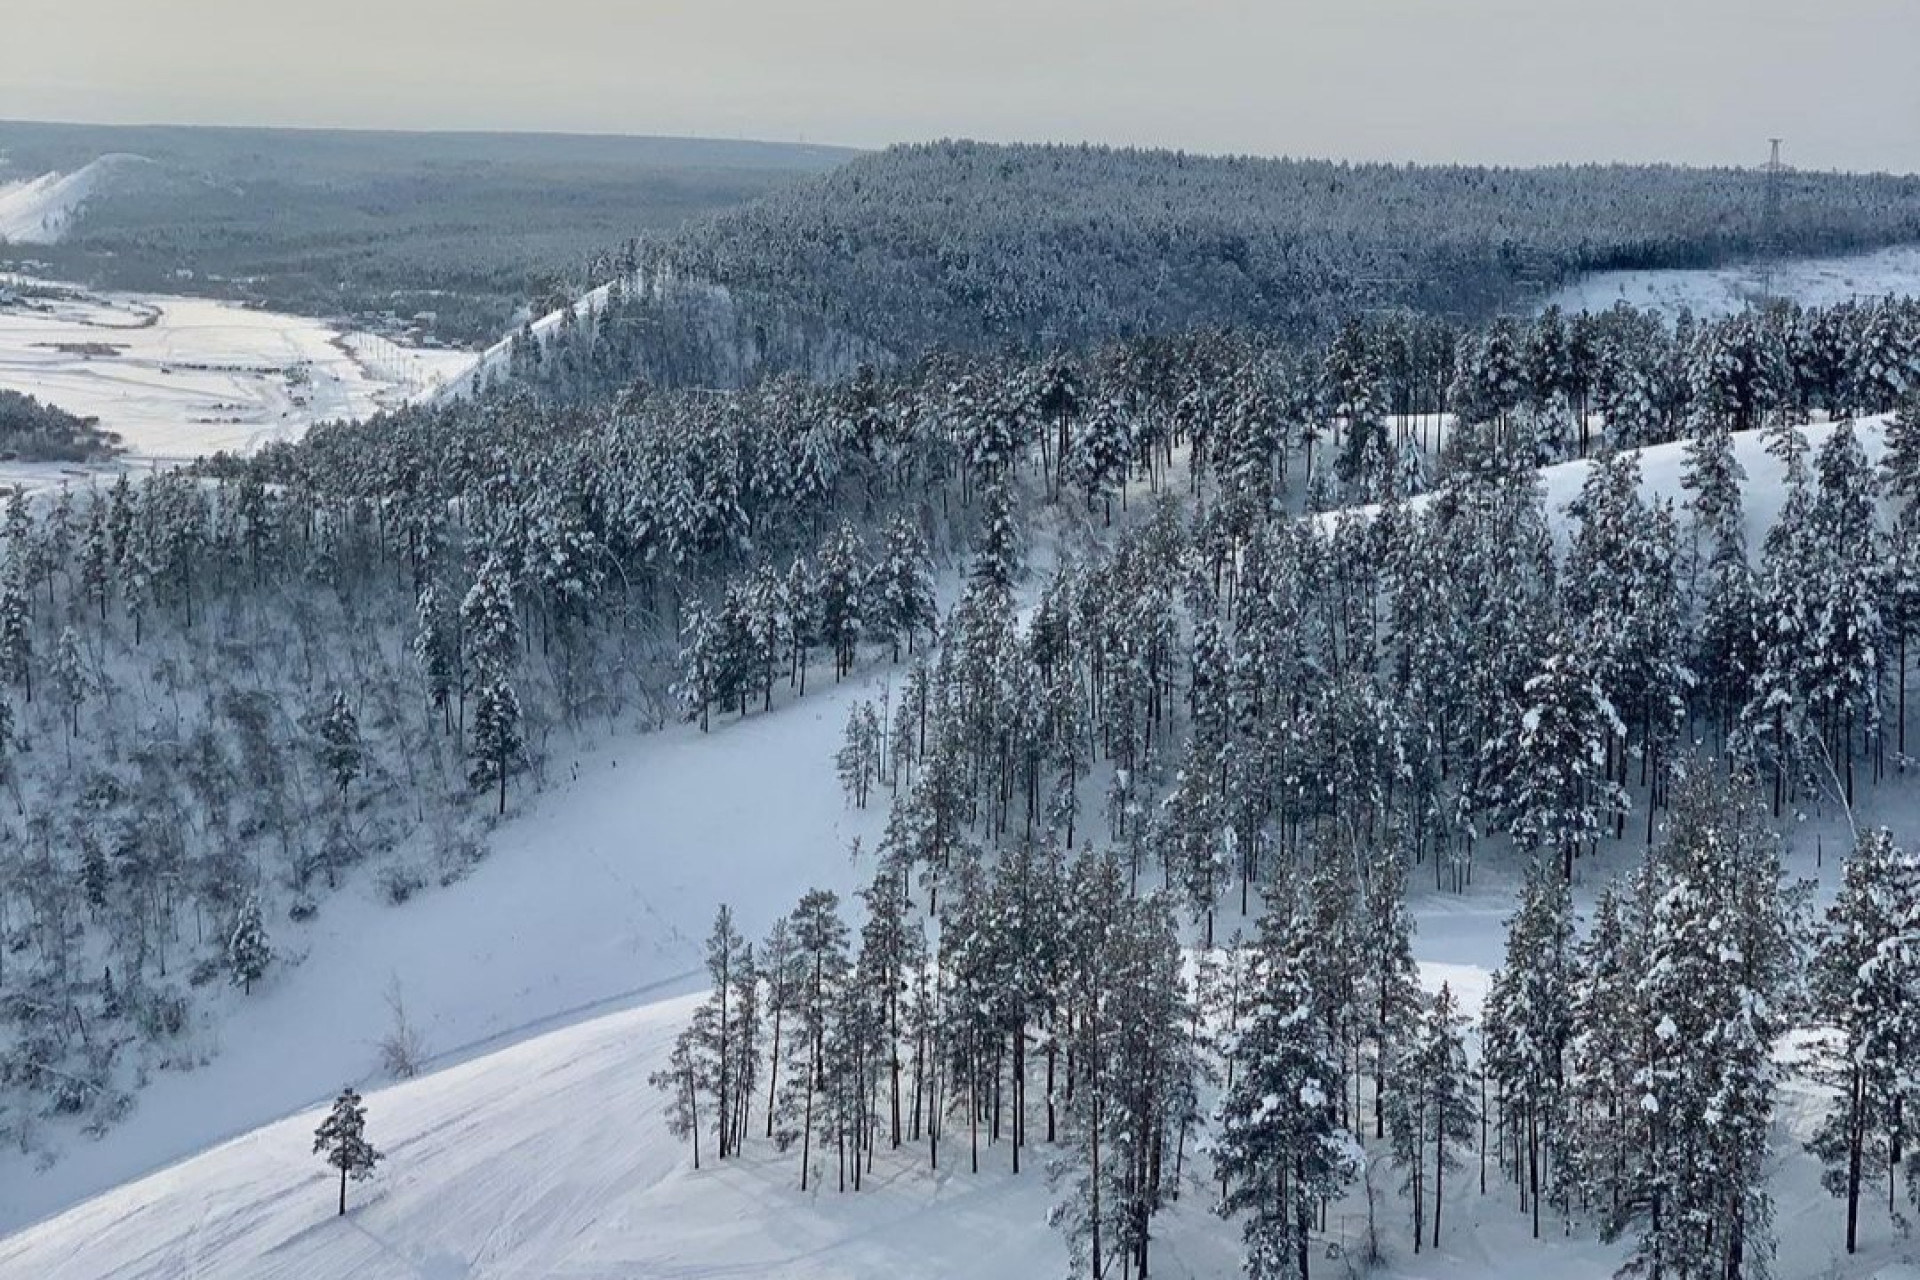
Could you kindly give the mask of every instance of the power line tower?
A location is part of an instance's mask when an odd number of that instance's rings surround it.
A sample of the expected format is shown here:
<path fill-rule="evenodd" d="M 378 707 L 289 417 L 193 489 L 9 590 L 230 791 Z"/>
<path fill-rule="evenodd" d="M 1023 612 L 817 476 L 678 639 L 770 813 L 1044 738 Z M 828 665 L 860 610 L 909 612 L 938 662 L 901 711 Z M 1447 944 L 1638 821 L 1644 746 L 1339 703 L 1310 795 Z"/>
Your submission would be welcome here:
<path fill-rule="evenodd" d="M 1761 232 L 1761 249 L 1765 259 L 1764 282 L 1764 296 L 1768 302 L 1774 301 L 1774 284 L 1775 266 L 1781 250 L 1780 229 L 1783 165 L 1781 159 L 1781 138 L 1774 137 L 1770 139 L 1770 157 L 1765 170 L 1763 212 Z"/>

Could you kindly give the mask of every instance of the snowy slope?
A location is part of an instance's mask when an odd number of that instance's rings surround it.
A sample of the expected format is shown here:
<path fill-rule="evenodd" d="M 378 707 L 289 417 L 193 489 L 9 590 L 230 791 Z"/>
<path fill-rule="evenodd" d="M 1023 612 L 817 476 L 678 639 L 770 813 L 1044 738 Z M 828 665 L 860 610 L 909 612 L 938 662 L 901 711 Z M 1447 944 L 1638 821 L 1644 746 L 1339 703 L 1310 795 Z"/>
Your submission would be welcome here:
<path fill-rule="evenodd" d="M 60 241 L 80 215 L 86 202 L 102 192 L 116 177 L 130 167 L 151 163 L 141 156 L 110 153 L 71 173 L 48 173 L 31 180 L 0 185 L 0 242 L 19 244 L 48 244 Z"/>
<path fill-rule="evenodd" d="M 1862 254 L 1706 269 L 1614 271 L 1591 274 L 1552 293 L 1540 306 L 1555 305 L 1568 312 L 1605 310 L 1620 302 L 1674 316 L 1683 308 L 1702 318 L 1732 315 L 1771 295 L 1809 306 L 1828 306 L 1854 299 L 1920 295 L 1920 245 L 1904 245 Z"/>
<path fill-rule="evenodd" d="M 977 1177 L 965 1172 L 963 1145 L 948 1147 L 949 1168 L 933 1175 L 919 1149 L 884 1158 L 873 1182 L 859 1194 L 797 1192 L 798 1159 L 755 1142 L 744 1159 L 693 1173 L 687 1148 L 664 1133 L 661 1096 L 646 1083 L 694 1004 L 687 998 L 597 1020 L 369 1097 L 369 1134 L 389 1157 L 383 1173 L 350 1191 L 350 1217 L 334 1217 L 334 1182 L 309 1152 L 315 1115 L 296 1115 L 0 1243 L 0 1275 L 57 1280 L 168 1280 L 196 1276 L 259 1280 L 453 1280 L 457 1277 L 803 1277 L 992 1278 L 1055 1274 L 1065 1254 L 1043 1219 L 1044 1175 L 1032 1166 L 1016 1180 L 993 1151 Z M 1169 1220 L 1159 1268 L 1164 1275 L 1232 1275 L 1233 1248 L 1195 1194 Z"/>
<path fill-rule="evenodd" d="M 849 810 L 830 761 L 854 697 L 878 697 L 887 668 L 839 687 L 811 688 L 803 701 L 737 722 L 718 718 L 710 735 L 689 727 L 617 737 L 576 759 L 577 776 L 528 802 L 494 833 L 486 858 L 462 881 L 391 908 L 363 881 L 326 900 L 313 923 L 268 922 L 275 950 L 304 962 L 278 964 L 250 998 L 231 990 L 213 998 L 203 1038 L 214 1053 L 194 1071 L 159 1073 L 139 1096 L 137 1108 L 98 1143 L 75 1137 L 53 1167 L 33 1177 L 16 1152 L 0 1156 L 0 1231 L 10 1230 L 329 1095 L 347 1080 L 370 1080 L 389 1017 L 382 995 L 396 978 L 430 1051 L 452 1060 L 654 993 L 669 994 L 699 985 L 700 945 L 718 902 L 729 901 L 743 930 L 756 937 L 814 884 L 850 892 L 872 872 L 847 856 L 854 835 L 875 833 L 885 809 Z"/>
<path fill-rule="evenodd" d="M 1733 432 L 1734 452 L 1747 477 L 1743 487 L 1743 508 L 1749 552 L 1757 556 L 1767 531 L 1773 525 L 1785 501 L 1783 463 L 1767 452 L 1763 431 Z M 1630 451 L 1640 462 L 1642 496 L 1650 500 L 1664 499 L 1680 508 L 1689 496 L 1681 483 L 1685 465 L 1685 441 L 1677 441 Z M 1547 512 L 1556 531 L 1565 533 L 1568 508 L 1579 496 L 1593 463 L 1579 460 L 1544 467 L 1539 470 Z M 1877 466 L 1885 450 L 1885 431 L 1890 414 L 1856 419 L 1854 426 L 1869 463 Z M 1799 428 L 1814 455 L 1835 430 L 1834 422 L 1808 424 Z M 1325 513 L 1317 517 L 1324 529 L 1349 514 L 1369 518 L 1379 510 L 1376 504 Z M 1409 505 L 1416 508 L 1426 505 L 1426 494 L 1413 499 Z"/>

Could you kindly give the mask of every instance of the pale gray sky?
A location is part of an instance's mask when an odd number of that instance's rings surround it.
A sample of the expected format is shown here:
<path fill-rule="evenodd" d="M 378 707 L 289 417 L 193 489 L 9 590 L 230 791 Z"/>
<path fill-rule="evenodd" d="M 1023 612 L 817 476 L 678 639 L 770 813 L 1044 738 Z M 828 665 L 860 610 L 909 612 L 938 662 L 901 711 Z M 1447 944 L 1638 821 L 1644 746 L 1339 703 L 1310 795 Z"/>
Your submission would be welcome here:
<path fill-rule="evenodd" d="M 942 136 L 1101 141 L 1274 154 L 1500 162 L 1609 159 L 1748 164 L 1764 157 L 1767 135 L 1785 135 L 1789 161 L 1809 167 L 1920 169 L 1920 0 L 1189 0 L 690 0 L 4 0 L 0 118 L 412 128 L 471 128 L 739 136 L 863 145 Z"/>

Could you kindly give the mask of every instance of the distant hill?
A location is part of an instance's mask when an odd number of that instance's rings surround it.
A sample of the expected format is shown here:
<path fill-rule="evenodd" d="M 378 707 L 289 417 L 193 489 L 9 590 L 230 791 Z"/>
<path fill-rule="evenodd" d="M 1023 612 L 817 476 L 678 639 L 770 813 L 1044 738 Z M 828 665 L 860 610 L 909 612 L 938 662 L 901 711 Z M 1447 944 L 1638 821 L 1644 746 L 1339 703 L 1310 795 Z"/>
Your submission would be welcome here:
<path fill-rule="evenodd" d="M 1716 265 L 1740 259 L 1842 252 L 1920 239 L 1920 178 L 1795 172 L 1784 176 L 1777 221 L 1767 222 L 1762 174 L 1746 170 L 1613 165 L 1511 169 L 1197 156 L 1176 152 L 1080 146 L 996 145 L 960 141 L 898 147 L 868 155 L 690 226 L 664 243 L 659 259 L 669 275 L 723 288 L 779 316 L 799 309 L 905 357 L 936 345 L 980 349 L 1068 345 L 1199 325 L 1242 324 L 1305 334 L 1325 334 L 1345 315 L 1393 307 L 1476 318 L 1536 295 L 1585 271 Z M 775 351 L 766 363 L 806 366 Z"/>
<path fill-rule="evenodd" d="M 0 123 L 0 202 L 10 189 L 20 201 L 20 219 L 1 202 L 0 239 L 39 244 L 0 254 L 44 264 L 36 269 L 103 286 L 212 294 L 323 317 L 388 312 L 402 319 L 431 312 L 430 335 L 463 344 L 498 336 L 517 311 L 590 286 L 587 265 L 591 254 L 636 234 L 659 233 L 769 193 L 791 180 L 835 168 L 857 153 L 839 148 L 748 141 L 542 134 L 424 133 Z M 150 160 L 140 181 L 106 183 L 85 199 L 46 205 L 49 194 L 69 193 L 103 156 L 132 154 Z"/>

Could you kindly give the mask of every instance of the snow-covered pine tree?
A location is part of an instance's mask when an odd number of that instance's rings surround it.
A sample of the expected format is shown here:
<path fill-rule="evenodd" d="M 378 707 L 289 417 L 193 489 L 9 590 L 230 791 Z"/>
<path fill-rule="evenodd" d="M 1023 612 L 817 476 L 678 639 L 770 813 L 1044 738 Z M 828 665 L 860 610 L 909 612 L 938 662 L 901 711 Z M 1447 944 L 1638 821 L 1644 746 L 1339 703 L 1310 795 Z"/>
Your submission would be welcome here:
<path fill-rule="evenodd" d="M 1413 922 L 1406 900 L 1406 867 L 1399 850 L 1389 849 L 1379 852 L 1369 863 L 1359 923 L 1360 946 L 1364 956 L 1364 978 L 1374 1090 L 1373 1110 L 1376 1139 L 1385 1135 L 1384 1105 L 1389 1088 L 1390 1070 L 1424 1005 L 1412 949 Z"/>
<path fill-rule="evenodd" d="M 1412 1198 L 1415 1252 L 1419 1252 L 1426 1223 L 1431 1222 L 1431 1245 L 1439 1248 L 1446 1173 L 1460 1167 L 1459 1150 L 1474 1138 L 1480 1118 L 1473 1077 L 1467 1061 L 1464 1032 L 1467 1024 L 1449 985 L 1444 983 L 1432 1002 L 1417 1015 L 1415 1026 L 1398 1057 L 1394 1073 L 1396 1083 L 1390 1107 L 1393 1157 L 1408 1170 L 1407 1186 Z"/>
<path fill-rule="evenodd" d="M 360 733 L 358 722 L 344 689 L 336 691 L 319 728 L 321 764 L 333 781 L 343 804 L 350 784 L 362 773 L 365 760 L 365 746 Z"/>
<path fill-rule="evenodd" d="M 1498 1089 L 1504 1152 L 1511 1175 L 1520 1188 L 1522 1207 L 1530 1211 L 1534 1238 L 1539 1238 L 1543 1195 L 1560 1179 L 1565 1152 L 1560 1132 L 1566 1051 L 1572 1035 L 1573 917 L 1567 877 L 1541 859 L 1530 864 L 1515 915 L 1509 920 L 1505 962 L 1491 982 L 1483 1015 L 1485 1072 Z"/>
<path fill-rule="evenodd" d="M 666 1066 L 650 1075 L 648 1083 L 667 1096 L 666 1125 L 671 1136 L 691 1140 L 694 1169 L 700 1169 L 701 1096 L 717 1094 L 718 1063 L 714 1052 L 720 1035 L 714 1024 L 714 1007 L 710 1000 L 696 1009 L 689 1023 L 676 1038 Z"/>
<path fill-rule="evenodd" d="M 848 972 L 847 929 L 839 914 L 838 896 L 830 891 L 817 889 L 806 893 L 790 917 L 791 938 L 801 979 L 789 1002 L 794 1022 L 793 1052 L 790 1058 L 786 1084 L 780 1096 L 776 1136 L 783 1151 L 797 1138 L 801 1144 L 801 1190 L 811 1186 L 811 1157 L 818 1105 L 835 1082 L 827 1078 L 829 1033 L 833 1030 L 835 1006 Z"/>
<path fill-rule="evenodd" d="M 241 904 L 226 946 L 226 958 L 231 984 L 243 986 L 243 994 L 250 994 L 251 984 L 262 977 L 272 958 L 272 952 L 265 929 L 262 911 L 257 897 L 249 895 Z"/>
<path fill-rule="evenodd" d="M 765 1135 L 770 1138 L 774 1137 L 780 1085 L 780 1069 L 786 1058 L 792 1056 L 792 1041 L 789 1037 L 784 1056 L 782 1042 L 783 1024 L 799 998 L 804 980 L 803 959 L 795 948 L 788 916 L 781 916 L 773 922 L 761 947 L 760 966 L 765 986 L 763 1016 L 768 1020 L 770 1033 Z"/>
<path fill-rule="evenodd" d="M 1870 740 L 1879 730 L 1884 629 L 1881 608 L 1887 555 L 1878 521 L 1877 480 L 1851 421 L 1836 424 L 1817 455 L 1818 492 L 1813 506 L 1811 532 L 1820 575 L 1806 586 L 1814 595 L 1816 625 L 1807 669 L 1809 713 L 1825 731 L 1827 772 L 1850 806 L 1854 799 L 1855 730 L 1863 730 Z"/>
<path fill-rule="evenodd" d="M 347 1180 L 361 1181 L 371 1176 L 376 1164 L 385 1156 L 366 1139 L 366 1111 L 360 1096 L 350 1085 L 337 1097 L 329 1114 L 315 1131 L 313 1153 L 323 1155 L 327 1164 L 340 1173 L 338 1215 L 345 1216 Z"/>
<path fill-rule="evenodd" d="M 914 652 L 919 633 L 931 630 L 937 621 L 937 605 L 932 578 L 931 563 L 925 542 L 917 526 L 905 516 L 895 516 L 885 528 L 880 558 L 872 569 L 866 586 L 870 599 L 863 613 L 870 619 L 875 636 L 891 644 L 893 661 L 900 661 L 900 638 L 905 635 L 908 653 Z"/>
<path fill-rule="evenodd" d="M 1522 848 L 1552 852 L 1560 861 L 1564 877 L 1571 879 L 1574 859 L 1596 840 L 1612 818 L 1629 805 L 1623 789 L 1607 771 L 1609 738 L 1625 733 L 1620 718 L 1599 684 L 1587 643 L 1564 627 L 1550 638 L 1542 666 L 1524 682 L 1521 704 L 1509 713 L 1500 735 L 1488 748 L 1505 772 L 1499 793 L 1509 829 Z"/>
<path fill-rule="evenodd" d="M 843 524 L 827 540 L 816 558 L 817 572 L 815 588 L 821 639 L 834 653 L 836 681 L 852 670 L 858 644 L 865 634 L 864 588 L 869 572 L 860 538 L 851 525 Z"/>
<path fill-rule="evenodd" d="M 0 679 L 23 688 L 25 702 L 32 703 L 32 644 L 31 603 L 27 583 L 17 561 L 10 560 L 0 587 Z"/>
<path fill-rule="evenodd" d="M 707 1003 L 710 1010 L 709 1034 L 714 1038 L 709 1050 L 714 1066 L 714 1130 L 719 1160 L 738 1152 L 741 1135 L 735 1127 L 741 1078 L 752 1074 L 745 1064 L 756 1051 L 755 1045 L 734 1042 L 735 1025 L 729 1003 L 736 997 L 736 970 L 740 967 L 746 944 L 734 925 L 729 906 L 720 905 L 706 944 L 706 966 L 711 986 Z"/>
<path fill-rule="evenodd" d="M 469 782 L 476 790 L 495 789 L 497 793 L 496 813 L 505 813 L 507 779 L 524 755 L 520 704 L 513 684 L 502 673 L 488 679 L 479 689 L 469 752 L 473 762 L 469 772 Z"/>
<path fill-rule="evenodd" d="M 1807 1147 L 1826 1167 L 1822 1184 L 1846 1202 L 1846 1250 L 1851 1255 L 1857 1248 L 1859 1200 L 1866 1180 L 1883 1174 L 1890 1180 L 1898 1162 L 1903 1117 L 1920 1101 L 1920 1080 L 1915 1069 L 1920 1050 L 1920 863 L 1897 847 L 1890 831 L 1879 829 L 1863 832 L 1846 864 L 1840 893 L 1827 912 L 1809 970 L 1810 1015 L 1823 1033 L 1818 1049 L 1816 1077 L 1833 1089 L 1832 1105 Z"/>
<path fill-rule="evenodd" d="M 55 650 L 50 676 L 59 703 L 65 710 L 68 762 L 72 761 L 72 742 L 79 732 L 79 714 L 93 683 L 87 668 L 85 658 L 78 635 L 70 625 L 62 628 Z"/>
<path fill-rule="evenodd" d="M 1263 920 L 1261 945 L 1266 957 L 1266 979 L 1238 1047 L 1239 1076 L 1218 1104 L 1215 1168 L 1225 1187 L 1218 1209 L 1222 1216 L 1244 1215 L 1245 1267 L 1250 1280 L 1309 1280 L 1313 1225 L 1320 1205 L 1342 1193 L 1357 1169 L 1355 1143 L 1340 1121 L 1339 1106 L 1346 1089 L 1338 1054 L 1329 1047 L 1314 1018 L 1318 995 L 1313 988 L 1316 954 L 1323 946 L 1307 916 L 1288 916 Z"/>
<path fill-rule="evenodd" d="M 422 589 L 416 599 L 412 656 L 423 683 L 429 708 L 441 714 L 444 731 L 451 734 L 454 728 L 453 701 L 455 693 L 461 686 L 459 669 L 460 647 L 456 633 L 457 621 L 454 612 L 446 607 L 444 592 L 430 581 Z"/>
<path fill-rule="evenodd" d="M 1774 1096 L 1781 1071 L 1774 1044 L 1786 1028 L 1789 988 L 1798 971 L 1796 900 L 1783 889 L 1774 838 L 1749 800 L 1709 764 L 1689 769 L 1677 784 L 1668 838 L 1652 864 L 1655 882 L 1643 965 L 1636 978 L 1641 1025 L 1617 1046 L 1633 1069 L 1638 1110 L 1648 1119 L 1643 1182 L 1628 1197 L 1645 1211 L 1628 1266 L 1646 1274 L 1682 1277 L 1742 1276 L 1764 1268 L 1771 1251 L 1772 1204 L 1765 1177 Z"/>

